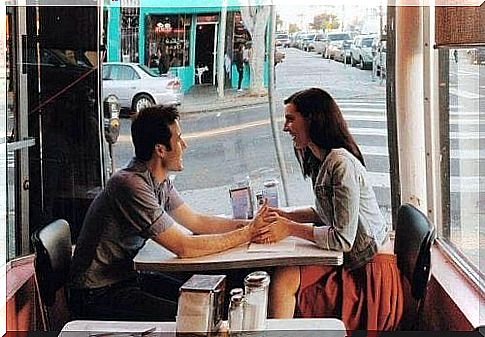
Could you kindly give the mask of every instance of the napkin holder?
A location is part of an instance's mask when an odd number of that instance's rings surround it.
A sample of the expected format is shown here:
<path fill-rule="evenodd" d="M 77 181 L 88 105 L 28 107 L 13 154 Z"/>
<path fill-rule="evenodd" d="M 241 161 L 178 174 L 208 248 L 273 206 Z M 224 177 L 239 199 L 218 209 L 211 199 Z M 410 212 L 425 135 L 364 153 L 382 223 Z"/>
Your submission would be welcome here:
<path fill-rule="evenodd" d="M 225 275 L 206 275 L 194 274 L 188 281 L 183 284 L 179 291 L 179 296 L 176 323 L 176 328 L 177 334 L 187 334 L 208 335 L 215 334 L 218 330 L 222 322 L 222 317 L 225 289 Z"/>

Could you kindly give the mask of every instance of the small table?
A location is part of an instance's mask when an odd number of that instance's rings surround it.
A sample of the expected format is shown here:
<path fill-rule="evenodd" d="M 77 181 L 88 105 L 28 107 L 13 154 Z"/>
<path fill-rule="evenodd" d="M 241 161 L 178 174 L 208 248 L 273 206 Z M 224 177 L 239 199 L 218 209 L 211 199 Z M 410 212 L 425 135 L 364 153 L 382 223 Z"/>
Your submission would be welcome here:
<path fill-rule="evenodd" d="M 249 244 L 245 244 L 226 251 L 201 257 L 193 258 L 179 258 L 174 254 L 160 245 L 150 239 L 134 258 L 134 268 L 139 271 L 162 272 L 193 272 L 248 268 L 257 268 L 282 266 L 324 264 L 325 265 L 341 265 L 343 262 L 343 256 L 342 252 L 331 251 L 322 249 L 318 247 L 313 243 L 309 241 L 294 237 L 289 237 L 279 242 L 269 246 L 268 250 L 256 251 L 248 251 Z M 285 250 L 285 247 L 290 247 L 294 245 L 294 250 Z M 277 248 L 282 246 L 282 250 Z"/>
<path fill-rule="evenodd" d="M 105 337 L 145 337 L 176 336 L 176 322 L 139 322 L 117 321 L 70 321 L 65 325 L 60 333 L 59 337 L 92 337 L 97 334 L 99 335 L 103 333 Z M 342 321 L 332 318 L 310 318 L 306 319 L 268 319 L 266 332 L 251 332 L 250 336 L 299 337 L 342 337 L 346 336 L 346 330 Z M 151 328 L 155 328 L 154 332 Z M 143 332 L 150 332 L 145 334 Z"/>

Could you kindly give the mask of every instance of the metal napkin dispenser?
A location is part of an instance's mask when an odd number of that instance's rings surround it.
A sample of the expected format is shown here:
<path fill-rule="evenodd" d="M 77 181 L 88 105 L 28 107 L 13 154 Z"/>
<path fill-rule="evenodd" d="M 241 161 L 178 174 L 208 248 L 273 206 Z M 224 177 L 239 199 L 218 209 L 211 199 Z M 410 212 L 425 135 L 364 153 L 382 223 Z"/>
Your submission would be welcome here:
<path fill-rule="evenodd" d="M 225 289 L 225 275 L 205 275 L 195 274 L 186 282 L 182 286 L 179 291 L 178 308 L 176 322 L 176 329 L 177 333 L 192 333 L 204 335 L 210 335 L 218 330 L 222 321 L 222 317 Z"/>

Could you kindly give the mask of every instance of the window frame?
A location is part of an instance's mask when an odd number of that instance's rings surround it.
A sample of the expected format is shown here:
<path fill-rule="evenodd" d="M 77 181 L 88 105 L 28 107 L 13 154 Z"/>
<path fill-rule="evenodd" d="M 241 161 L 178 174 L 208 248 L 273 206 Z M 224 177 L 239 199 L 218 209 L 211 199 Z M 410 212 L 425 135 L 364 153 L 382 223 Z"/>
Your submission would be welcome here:
<path fill-rule="evenodd" d="M 438 80 L 439 84 L 438 88 L 439 102 L 439 145 L 441 158 L 440 165 L 440 172 L 439 176 L 441 192 L 439 197 L 441 204 L 438 231 L 437 243 L 443 252 L 449 257 L 450 261 L 463 276 L 483 295 L 485 295 L 485 276 L 479 265 L 476 265 L 468 259 L 458 246 L 451 241 L 451 173 L 450 162 L 451 158 L 450 123 L 450 101 L 449 97 L 450 81 L 449 73 L 450 69 L 449 64 L 449 53 L 451 49 L 459 48 L 456 46 L 444 46 L 438 48 Z M 468 46 L 462 46 L 463 49 Z"/>

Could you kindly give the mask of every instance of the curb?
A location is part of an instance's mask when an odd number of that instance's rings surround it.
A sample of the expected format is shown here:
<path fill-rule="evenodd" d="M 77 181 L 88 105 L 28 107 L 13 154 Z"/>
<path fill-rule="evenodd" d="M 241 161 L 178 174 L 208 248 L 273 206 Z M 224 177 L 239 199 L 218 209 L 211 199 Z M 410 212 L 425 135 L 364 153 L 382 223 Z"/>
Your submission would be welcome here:
<path fill-rule="evenodd" d="M 184 106 L 183 103 L 180 107 L 180 112 L 185 114 L 200 113 L 230 109 L 238 107 L 243 107 L 254 106 L 263 104 L 268 103 L 267 97 L 263 97 L 263 99 L 259 98 L 253 99 L 246 102 L 241 102 L 236 100 L 233 102 L 221 102 L 204 105 L 203 103 L 199 105 L 190 105 Z"/>

